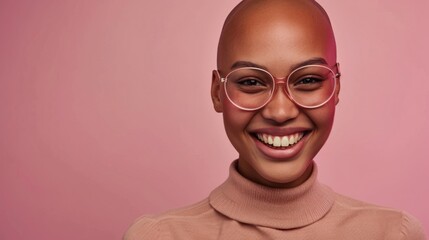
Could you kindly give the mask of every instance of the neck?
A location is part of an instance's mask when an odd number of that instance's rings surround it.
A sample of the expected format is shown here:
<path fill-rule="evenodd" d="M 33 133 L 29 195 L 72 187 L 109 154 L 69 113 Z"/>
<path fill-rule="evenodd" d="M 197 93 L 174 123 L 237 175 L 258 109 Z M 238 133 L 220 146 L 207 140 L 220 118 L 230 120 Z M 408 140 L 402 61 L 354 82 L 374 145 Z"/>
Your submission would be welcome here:
<path fill-rule="evenodd" d="M 270 180 L 262 176 L 255 169 L 249 165 L 246 161 L 238 159 L 237 170 L 242 176 L 255 183 L 265 186 L 275 188 L 293 188 L 298 186 L 305 182 L 311 175 L 313 171 L 313 161 L 310 161 L 308 165 L 305 169 L 303 173 L 299 174 L 298 177 L 291 180 L 281 181 L 276 181 Z"/>
<path fill-rule="evenodd" d="M 306 181 L 293 188 L 273 188 L 256 183 L 244 177 L 237 171 L 237 161 L 230 166 L 230 175 L 226 182 L 214 190 L 209 197 L 211 206 L 223 215 L 240 222 L 249 224 L 282 229 L 288 229 L 300 227 L 313 223 L 324 216 L 332 206 L 334 200 L 334 196 L 331 190 L 317 181 L 317 166 L 312 164 L 310 175 Z"/>

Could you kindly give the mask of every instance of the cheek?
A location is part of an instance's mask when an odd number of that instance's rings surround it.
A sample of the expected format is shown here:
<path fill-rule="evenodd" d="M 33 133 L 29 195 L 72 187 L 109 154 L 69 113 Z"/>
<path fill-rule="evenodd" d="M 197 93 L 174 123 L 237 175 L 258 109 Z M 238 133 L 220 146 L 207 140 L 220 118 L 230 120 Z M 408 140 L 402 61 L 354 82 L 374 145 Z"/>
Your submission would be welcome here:
<path fill-rule="evenodd" d="M 326 105 L 318 109 L 315 109 L 309 112 L 308 115 L 313 122 L 316 126 L 317 130 L 326 134 L 329 135 L 330 131 L 331 131 L 334 119 L 335 113 L 335 103 L 332 101 Z"/>
<path fill-rule="evenodd" d="M 246 126 L 248 122 L 248 115 L 247 113 L 237 108 L 233 105 L 227 100 L 223 102 L 223 115 L 224 125 L 228 135 L 229 133 L 230 132 L 241 132 Z"/>
<path fill-rule="evenodd" d="M 223 99 L 223 118 L 225 130 L 228 137 L 232 144 L 237 148 L 244 140 L 246 133 L 246 129 L 250 122 L 254 113 L 241 110 L 236 107 L 230 103 L 228 99 Z"/>

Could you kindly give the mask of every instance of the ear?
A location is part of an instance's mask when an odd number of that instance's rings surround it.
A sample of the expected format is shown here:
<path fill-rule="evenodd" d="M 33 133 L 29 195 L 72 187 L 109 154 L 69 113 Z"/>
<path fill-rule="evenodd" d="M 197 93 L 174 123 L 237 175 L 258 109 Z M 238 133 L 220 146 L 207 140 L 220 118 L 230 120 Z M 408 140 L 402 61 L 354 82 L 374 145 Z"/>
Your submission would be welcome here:
<path fill-rule="evenodd" d="M 336 82 L 335 97 L 334 95 L 335 99 L 335 103 L 336 105 L 338 104 L 340 100 L 339 101 L 340 85 L 340 81 L 341 75 L 336 78 Z"/>
<path fill-rule="evenodd" d="M 337 70 L 335 81 L 336 79 L 336 85 L 335 94 L 334 98 L 335 96 L 335 104 L 337 105 L 339 102 L 339 95 L 341 86 L 340 85 L 340 80 L 342 75 L 341 73 L 340 66 L 340 65 L 337 61 L 336 66 L 336 72 Z"/>
<path fill-rule="evenodd" d="M 221 85 L 220 76 L 218 72 L 219 71 L 213 70 L 212 75 L 211 94 L 211 96 L 213 104 L 215 111 L 219 113 L 223 112 L 223 107 L 220 95 L 221 95 Z"/>

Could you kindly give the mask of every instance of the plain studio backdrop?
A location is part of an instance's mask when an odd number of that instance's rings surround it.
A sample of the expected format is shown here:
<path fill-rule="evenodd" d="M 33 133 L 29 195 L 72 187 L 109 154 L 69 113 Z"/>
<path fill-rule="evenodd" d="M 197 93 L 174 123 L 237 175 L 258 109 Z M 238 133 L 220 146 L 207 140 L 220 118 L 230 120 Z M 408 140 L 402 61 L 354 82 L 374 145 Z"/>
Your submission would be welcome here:
<path fill-rule="evenodd" d="M 190 204 L 208 196 L 209 192 L 227 178 L 229 163 L 237 157 L 224 132 L 221 115 L 214 112 L 209 95 L 211 70 L 215 68 L 217 42 L 223 21 L 230 9 L 237 4 L 238 0 L 126 1 L 48 0 L 0 0 L 0 239 L 81 239 L 119 239 L 134 219 L 143 214 L 156 213 Z M 428 1 L 370 0 L 353 1 L 321 0 L 332 20 L 338 43 L 338 58 L 343 71 L 340 99 L 333 131 L 327 143 L 315 160 L 320 168 L 320 179 L 338 192 L 366 201 L 407 211 L 418 217 L 429 234 L 429 143 L 429 66 Z"/>

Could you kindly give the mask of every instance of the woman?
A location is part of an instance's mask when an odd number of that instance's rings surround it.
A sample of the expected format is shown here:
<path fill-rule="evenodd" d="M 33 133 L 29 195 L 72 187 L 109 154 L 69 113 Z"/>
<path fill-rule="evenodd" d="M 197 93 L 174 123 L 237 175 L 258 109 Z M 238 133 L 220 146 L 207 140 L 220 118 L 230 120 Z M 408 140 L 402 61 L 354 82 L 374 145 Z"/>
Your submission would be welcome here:
<path fill-rule="evenodd" d="M 336 43 L 329 19 L 322 7 L 313 1 L 269 0 L 248 0 L 240 3 L 230 14 L 226 20 L 220 38 L 218 50 L 218 69 L 213 72 L 211 95 L 215 110 L 223 114 L 225 129 L 230 141 L 239 154 L 239 158 L 231 164 L 229 177 L 226 182 L 214 190 L 207 199 L 188 207 L 168 212 L 158 216 L 145 216 L 136 221 L 124 236 L 125 240 L 151 239 L 336 239 L 425 239 L 419 223 L 411 216 L 402 212 L 369 204 L 340 195 L 317 181 L 317 167 L 313 160 L 328 138 L 333 124 L 335 109 L 339 99 L 341 73 L 336 58 Z"/>

